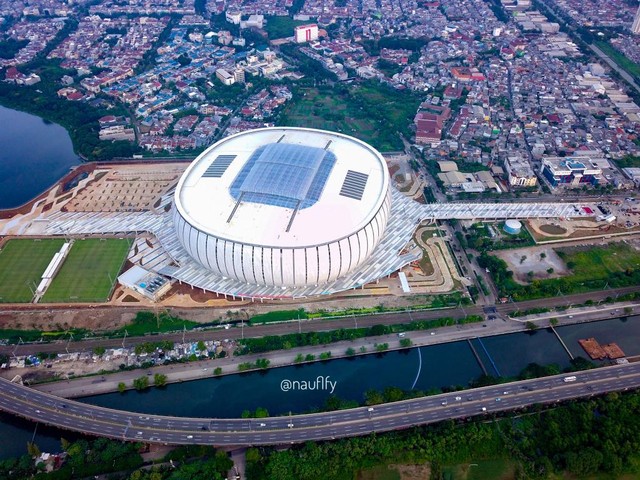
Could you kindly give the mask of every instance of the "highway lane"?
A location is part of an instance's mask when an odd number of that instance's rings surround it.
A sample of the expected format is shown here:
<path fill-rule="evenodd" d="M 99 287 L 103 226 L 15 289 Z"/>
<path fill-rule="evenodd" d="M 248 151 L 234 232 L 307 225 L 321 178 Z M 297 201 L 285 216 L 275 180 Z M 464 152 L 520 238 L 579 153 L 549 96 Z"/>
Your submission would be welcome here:
<path fill-rule="evenodd" d="M 484 315 L 484 306 L 468 306 L 470 307 L 407 312 L 407 311 L 331 319 L 316 319 L 293 322 L 262 325 L 242 328 L 222 329 L 215 329 L 200 331 L 192 330 L 185 332 L 126 338 L 126 345 L 130 346 L 144 342 L 165 340 L 177 342 L 181 342 L 184 334 L 185 341 L 237 339 L 243 337 L 260 337 L 270 335 L 282 335 L 301 332 L 326 331 L 344 328 L 354 328 L 357 322 L 357 327 L 368 327 L 379 324 L 391 325 L 423 320 L 430 320 L 447 317 L 456 319 L 471 315 Z M 540 307 L 550 308 L 556 306 L 564 306 L 581 304 L 589 300 L 596 301 L 629 293 L 640 292 L 640 286 L 629 287 L 542 299 L 496 305 L 497 312 L 504 315 L 517 310 L 524 310 Z M 42 353 L 61 353 L 67 350 L 77 352 L 90 351 L 97 347 L 120 347 L 123 342 L 121 338 L 52 343 L 35 343 L 19 345 L 0 345 L 0 353 L 22 355 Z M 487 335 L 493 334 L 487 330 Z"/>
<path fill-rule="evenodd" d="M 640 387 L 640 362 L 595 369 L 576 373 L 576 381 L 564 383 L 562 375 L 509 383 L 367 407 L 313 414 L 251 419 L 222 419 L 175 417 L 141 414 L 109 409 L 60 398 L 0 379 L 0 409 L 28 419 L 84 433 L 126 440 L 173 444 L 244 445 L 263 445 L 292 443 L 345 437 L 404 428 L 452 419 L 491 414 L 521 408 L 535 404 L 547 404 L 563 400 Z"/>

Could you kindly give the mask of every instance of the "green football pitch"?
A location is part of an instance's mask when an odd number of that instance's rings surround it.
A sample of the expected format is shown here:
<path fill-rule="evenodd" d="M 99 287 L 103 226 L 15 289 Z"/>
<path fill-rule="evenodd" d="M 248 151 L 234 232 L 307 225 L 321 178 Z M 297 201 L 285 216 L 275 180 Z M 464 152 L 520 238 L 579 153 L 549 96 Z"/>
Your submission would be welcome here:
<path fill-rule="evenodd" d="M 35 240 L 20 239 L 8 241 L 0 251 L 0 303 L 21 303 L 30 302 L 33 297 L 33 293 L 40 282 L 43 273 L 56 252 L 58 252 L 64 243 L 64 239 L 49 239 Z"/>
<path fill-rule="evenodd" d="M 42 298 L 40 303 L 81 302 L 104 302 L 108 300 L 115 282 L 125 261 L 132 242 L 130 239 L 85 239 L 75 241 L 60 269 Z"/>

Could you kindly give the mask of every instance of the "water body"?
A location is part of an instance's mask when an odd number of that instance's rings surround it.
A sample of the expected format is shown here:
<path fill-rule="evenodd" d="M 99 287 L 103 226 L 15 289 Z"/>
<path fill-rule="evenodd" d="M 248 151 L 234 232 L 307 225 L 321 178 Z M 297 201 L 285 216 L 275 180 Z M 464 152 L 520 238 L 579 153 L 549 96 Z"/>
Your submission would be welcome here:
<path fill-rule="evenodd" d="M 84 402 L 107 407 L 152 414 L 200 417 L 215 417 L 226 418 L 238 416 L 245 410 L 254 410 L 258 407 L 266 408 L 271 415 L 303 412 L 321 407 L 331 393 L 330 388 L 282 391 L 280 383 L 284 380 L 313 383 L 319 378 L 326 378 L 335 384 L 334 395 L 344 399 L 362 401 L 367 390 L 373 389 L 381 390 L 390 385 L 409 391 L 413 385 L 420 390 L 465 385 L 483 373 L 467 340 L 418 348 L 399 352 L 391 352 L 267 370 L 168 385 L 165 389 L 152 388 L 143 392 L 130 391 L 124 394 L 115 393 L 82 398 Z M 510 376 L 516 375 L 530 363 L 568 365 L 571 359 L 550 329 L 474 339 L 470 342 L 490 375 L 495 375 L 495 368 L 503 375 Z M 576 341 L 581 338 L 595 337 L 601 343 L 617 342 L 629 356 L 640 355 L 640 316 L 559 327 L 556 329 L 574 355 L 586 356 Z M 31 422 L 0 415 L 0 438 L 11 438 L 12 442 L 0 442 L 0 459 L 24 453 L 26 442 L 31 440 L 35 427 Z M 58 448 L 60 437 L 74 438 L 72 433 L 39 426 L 35 439 L 42 450 Z"/>
<path fill-rule="evenodd" d="M 17 207 L 29 201 L 50 187 L 69 171 L 70 167 L 80 164 L 80 158 L 74 153 L 71 140 L 65 129 L 59 125 L 46 122 L 39 117 L 0 106 L 0 146 L 0 209 Z"/>

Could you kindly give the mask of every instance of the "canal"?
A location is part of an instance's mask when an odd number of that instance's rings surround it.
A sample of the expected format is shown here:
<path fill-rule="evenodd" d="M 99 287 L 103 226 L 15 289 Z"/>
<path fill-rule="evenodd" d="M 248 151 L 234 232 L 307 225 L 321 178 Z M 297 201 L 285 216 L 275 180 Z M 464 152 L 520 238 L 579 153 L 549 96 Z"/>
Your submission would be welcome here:
<path fill-rule="evenodd" d="M 80 401 L 102 406 L 151 414 L 202 417 L 238 417 L 246 410 L 252 411 L 259 407 L 266 408 L 270 415 L 306 412 L 321 407 L 331 394 L 346 400 L 362 401 L 366 392 L 371 389 L 380 390 L 392 386 L 405 390 L 415 389 L 426 391 L 431 389 L 464 386 L 481 375 L 485 369 L 490 375 L 516 376 L 530 363 L 545 365 L 554 363 L 563 368 L 570 365 L 570 357 L 554 333 L 549 328 L 535 331 L 487 337 L 411 349 L 267 370 L 173 384 L 161 389 L 152 388 L 142 392 L 133 391 L 86 397 Z M 574 356 L 587 356 L 576 341 L 582 338 L 595 337 L 601 344 L 616 342 L 628 356 L 640 355 L 640 316 L 559 327 L 555 329 Z M 26 442 L 31 440 L 35 424 L 6 416 L 0 416 L 0 437 L 13 438 L 13 442 L 0 442 L 0 459 L 25 453 Z M 42 450 L 57 450 L 60 436 L 73 439 L 73 434 L 39 426 L 35 438 Z M 283 391 L 287 381 L 298 387 Z"/>

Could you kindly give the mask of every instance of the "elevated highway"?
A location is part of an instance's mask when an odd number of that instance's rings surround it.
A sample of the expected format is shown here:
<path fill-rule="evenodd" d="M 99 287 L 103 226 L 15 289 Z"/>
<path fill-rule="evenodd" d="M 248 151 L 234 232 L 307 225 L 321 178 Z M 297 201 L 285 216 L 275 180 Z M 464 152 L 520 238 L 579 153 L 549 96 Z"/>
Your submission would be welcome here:
<path fill-rule="evenodd" d="M 0 378 L 0 410 L 34 421 L 87 434 L 124 440 L 177 445 L 190 444 L 223 445 L 265 445 L 299 443 L 307 441 L 332 439 L 400 429 L 452 419 L 458 419 L 518 409 L 536 404 L 549 404 L 565 400 L 640 387 L 640 362 L 601 368 L 575 373 L 576 381 L 564 382 L 565 375 L 561 375 L 497 385 L 367 407 L 313 414 L 253 419 L 217 419 L 158 416 L 109 409 L 64 399 L 4 380 Z"/>

